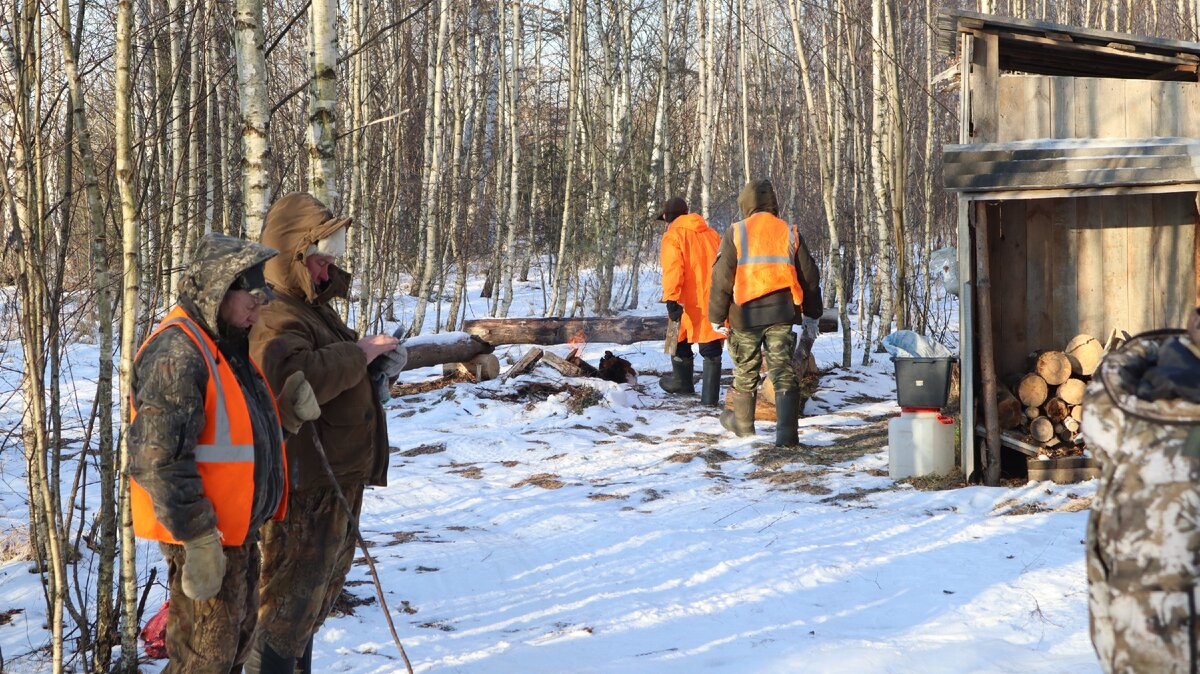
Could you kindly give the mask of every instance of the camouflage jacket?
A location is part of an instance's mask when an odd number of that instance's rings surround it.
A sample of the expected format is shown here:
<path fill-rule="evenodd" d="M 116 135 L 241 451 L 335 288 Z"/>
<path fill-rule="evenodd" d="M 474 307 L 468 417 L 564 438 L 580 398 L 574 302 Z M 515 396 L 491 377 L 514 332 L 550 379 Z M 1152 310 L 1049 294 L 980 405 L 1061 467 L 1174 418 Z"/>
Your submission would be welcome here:
<path fill-rule="evenodd" d="M 206 422 L 204 409 L 208 369 L 194 343 L 179 329 L 167 329 L 146 343 L 135 360 L 130 391 L 137 415 L 129 429 L 130 475 L 150 494 L 156 516 L 177 540 L 186 541 L 217 525 L 212 504 L 205 495 L 194 459 L 194 448 Z M 180 283 L 179 303 L 190 317 L 213 337 L 222 356 L 226 357 L 242 388 L 251 418 L 255 449 L 255 492 L 250 525 L 250 536 L 276 511 L 284 490 L 282 451 L 283 436 L 269 391 L 250 361 L 248 331 L 224 325 L 217 312 L 227 289 L 239 273 L 272 256 L 276 251 L 258 244 L 230 237 L 211 235 L 200 239 L 192 262 Z"/>
<path fill-rule="evenodd" d="M 1151 334 L 1137 337 L 1104 360 L 1085 394 L 1082 433 L 1100 462 L 1102 472 L 1088 527 L 1088 577 L 1092 583 L 1106 583 L 1115 590 L 1176 591 L 1192 588 L 1200 578 L 1200 405 L 1180 399 L 1151 402 L 1137 397 L 1136 390 L 1146 371 L 1157 363 L 1159 350 L 1173 335 Z"/>
<path fill-rule="evenodd" d="M 262 235 L 265 244 L 278 248 L 282 253 L 265 265 L 266 278 L 276 290 L 277 299 L 263 308 L 262 317 L 251 331 L 251 350 L 272 385 L 279 386 L 295 371 L 303 371 L 321 407 L 321 417 L 311 424 L 306 424 L 288 444 L 289 460 L 296 469 L 291 487 L 294 491 L 330 486 L 311 435 L 315 430 L 336 478 L 343 484 L 386 485 L 388 462 L 388 438 L 385 414 L 367 372 L 367 359 L 357 344 L 359 338 L 330 305 L 333 299 L 349 296 L 350 274 L 330 264 L 330 283 L 317 290 L 303 261 L 308 247 L 338 227 L 349 225 L 346 219 L 335 218 L 322 203 L 308 194 L 294 193 L 281 198 L 269 211 Z"/>

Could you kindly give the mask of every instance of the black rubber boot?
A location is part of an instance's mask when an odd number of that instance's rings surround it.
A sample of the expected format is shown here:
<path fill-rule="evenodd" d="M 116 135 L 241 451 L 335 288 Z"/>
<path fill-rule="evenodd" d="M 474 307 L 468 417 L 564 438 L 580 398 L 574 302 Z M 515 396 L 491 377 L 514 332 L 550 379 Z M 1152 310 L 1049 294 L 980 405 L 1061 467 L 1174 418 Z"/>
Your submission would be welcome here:
<path fill-rule="evenodd" d="M 310 637 L 303 655 L 296 660 L 295 670 L 296 674 L 312 674 L 312 661 L 313 637 Z"/>
<path fill-rule="evenodd" d="M 712 406 L 719 406 L 720 402 L 720 391 L 721 359 L 719 358 L 704 358 L 703 363 L 701 393 L 701 404 Z"/>
<path fill-rule="evenodd" d="M 720 421 L 723 427 L 740 437 L 752 436 L 755 434 L 754 423 L 756 400 L 756 393 L 744 393 L 732 388 L 727 395 L 732 405 L 732 409 L 725 409 L 720 416 Z"/>
<path fill-rule="evenodd" d="M 661 388 L 668 393 L 681 394 L 695 394 L 693 368 L 694 360 L 690 358 L 685 359 L 677 357 L 672 357 L 673 374 L 661 376 L 659 381 Z"/>
<path fill-rule="evenodd" d="M 789 389 L 782 392 L 777 392 L 775 397 L 777 420 L 775 445 L 782 447 L 789 447 L 798 445 L 798 425 L 800 397 L 798 389 Z"/>
<path fill-rule="evenodd" d="M 293 657 L 285 657 L 278 654 L 273 649 L 259 638 L 254 645 L 247 660 L 243 665 L 243 674 L 294 674 L 296 667 L 297 659 Z"/>

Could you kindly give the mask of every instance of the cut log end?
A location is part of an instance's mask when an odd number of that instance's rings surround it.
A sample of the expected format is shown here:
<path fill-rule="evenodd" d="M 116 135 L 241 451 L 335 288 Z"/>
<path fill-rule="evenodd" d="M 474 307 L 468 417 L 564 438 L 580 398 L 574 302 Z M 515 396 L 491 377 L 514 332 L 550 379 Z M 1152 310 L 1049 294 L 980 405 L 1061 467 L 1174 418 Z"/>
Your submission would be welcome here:
<path fill-rule="evenodd" d="M 1045 403 L 1049 394 L 1049 388 L 1045 379 L 1037 373 L 1030 373 L 1021 379 L 1017 387 L 1017 396 L 1026 407 L 1038 407 Z"/>
<path fill-rule="evenodd" d="M 1054 424 L 1048 417 L 1039 417 L 1030 422 L 1030 434 L 1038 443 L 1045 443 L 1050 441 L 1055 438 Z"/>
<path fill-rule="evenodd" d="M 1072 367 L 1072 373 L 1076 376 L 1092 376 L 1104 354 L 1104 347 L 1092 335 L 1080 334 L 1071 339 L 1064 350 Z"/>
<path fill-rule="evenodd" d="M 1043 378 L 1048 385 L 1058 386 L 1068 380 L 1072 373 L 1071 362 L 1063 352 L 1057 351 L 1046 351 L 1039 355 L 1035 367 L 1035 372 Z"/>
<path fill-rule="evenodd" d="M 1082 402 L 1086 387 L 1086 383 L 1082 379 L 1072 378 L 1059 385 L 1055 395 L 1070 405 L 1078 405 Z"/>

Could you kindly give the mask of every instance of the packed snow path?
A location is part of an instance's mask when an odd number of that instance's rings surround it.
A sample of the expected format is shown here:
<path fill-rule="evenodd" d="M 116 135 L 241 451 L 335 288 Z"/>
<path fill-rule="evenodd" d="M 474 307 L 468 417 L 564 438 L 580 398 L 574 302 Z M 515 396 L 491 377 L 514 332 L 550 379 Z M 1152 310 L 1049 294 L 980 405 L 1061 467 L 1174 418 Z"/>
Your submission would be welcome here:
<path fill-rule="evenodd" d="M 438 672 L 1098 672 L 1087 638 L 1082 536 L 1092 485 L 917 491 L 886 476 L 886 421 L 896 412 L 890 366 L 885 365 L 829 375 L 801 423 L 801 449 L 788 451 L 773 448 L 773 424 L 760 422 L 758 438 L 733 439 L 695 398 L 667 397 L 646 374 L 635 388 L 586 379 L 564 380 L 549 369 L 503 383 L 458 384 L 400 398 L 389 405 L 394 453 L 389 488 L 368 492 L 362 526 L 385 577 L 390 605 L 401 616 L 406 647 L 418 670 Z M 330 620 L 316 645 L 318 671 L 394 672 L 400 665 L 377 605 L 363 605 L 353 615 Z M 351 592 L 362 600 L 373 596 L 364 562 L 351 574 Z"/>

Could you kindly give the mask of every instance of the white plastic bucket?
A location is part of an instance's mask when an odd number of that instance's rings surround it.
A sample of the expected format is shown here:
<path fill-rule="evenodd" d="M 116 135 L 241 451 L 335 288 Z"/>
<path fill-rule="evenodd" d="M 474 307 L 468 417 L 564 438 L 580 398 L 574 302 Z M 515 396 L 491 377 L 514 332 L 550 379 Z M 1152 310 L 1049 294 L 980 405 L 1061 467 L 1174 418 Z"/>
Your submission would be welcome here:
<path fill-rule="evenodd" d="M 955 465 L 954 446 L 955 427 L 953 419 L 942 415 L 936 410 L 905 410 L 897 417 L 892 419 L 888 425 L 889 448 L 888 452 L 889 476 L 895 479 L 936 474 L 945 474 L 953 471 Z"/>

